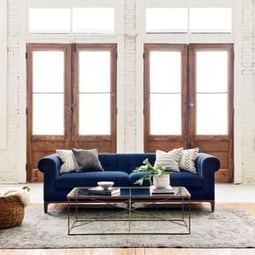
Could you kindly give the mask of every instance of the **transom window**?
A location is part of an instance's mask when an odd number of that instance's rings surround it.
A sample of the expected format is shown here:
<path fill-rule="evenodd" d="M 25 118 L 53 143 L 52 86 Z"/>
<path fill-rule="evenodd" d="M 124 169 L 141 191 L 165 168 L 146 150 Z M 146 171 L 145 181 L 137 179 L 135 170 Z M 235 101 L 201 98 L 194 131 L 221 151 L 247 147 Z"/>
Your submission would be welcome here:
<path fill-rule="evenodd" d="M 145 16 L 146 22 L 146 33 L 171 33 L 175 32 L 182 33 L 182 32 L 187 33 L 232 33 L 232 8 L 147 8 Z"/>
<path fill-rule="evenodd" d="M 29 11 L 29 16 L 28 25 L 30 33 L 92 33 L 104 33 L 102 34 L 115 33 L 114 24 L 115 20 L 114 15 L 114 8 L 30 8 Z"/>

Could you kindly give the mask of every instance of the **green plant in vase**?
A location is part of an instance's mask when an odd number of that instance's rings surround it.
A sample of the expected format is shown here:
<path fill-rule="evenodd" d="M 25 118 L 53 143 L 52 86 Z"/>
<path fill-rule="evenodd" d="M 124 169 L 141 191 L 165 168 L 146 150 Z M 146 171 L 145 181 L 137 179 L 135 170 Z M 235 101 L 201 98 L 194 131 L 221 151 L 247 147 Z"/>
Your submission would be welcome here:
<path fill-rule="evenodd" d="M 149 161 L 147 157 L 143 162 L 143 165 L 136 167 L 133 171 L 137 173 L 140 172 L 144 172 L 144 174 L 134 183 L 137 184 L 142 185 L 145 180 L 148 180 L 151 187 L 153 184 L 158 188 L 164 188 L 167 186 L 169 186 L 169 176 L 170 172 L 167 170 L 160 164 L 156 164 L 153 166 Z M 158 183 L 156 178 L 160 179 L 164 179 L 164 181 L 158 181 Z"/>

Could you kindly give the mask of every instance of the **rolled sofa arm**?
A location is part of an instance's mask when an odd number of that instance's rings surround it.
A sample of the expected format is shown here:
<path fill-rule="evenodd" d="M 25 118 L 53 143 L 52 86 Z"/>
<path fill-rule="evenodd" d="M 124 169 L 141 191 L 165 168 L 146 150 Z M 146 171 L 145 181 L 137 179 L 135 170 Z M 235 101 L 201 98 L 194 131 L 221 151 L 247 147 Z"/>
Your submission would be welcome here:
<path fill-rule="evenodd" d="M 60 171 L 61 162 L 59 156 L 58 158 L 57 154 L 51 154 L 40 159 L 38 163 L 38 169 L 42 172 L 44 173 L 44 178 L 49 179 L 57 179 L 55 178 L 59 175 Z"/>
<path fill-rule="evenodd" d="M 195 161 L 196 168 L 198 173 L 201 177 L 205 177 L 209 175 L 214 175 L 215 172 L 219 170 L 220 166 L 220 162 L 218 158 L 210 154 L 204 153 L 199 153 Z"/>

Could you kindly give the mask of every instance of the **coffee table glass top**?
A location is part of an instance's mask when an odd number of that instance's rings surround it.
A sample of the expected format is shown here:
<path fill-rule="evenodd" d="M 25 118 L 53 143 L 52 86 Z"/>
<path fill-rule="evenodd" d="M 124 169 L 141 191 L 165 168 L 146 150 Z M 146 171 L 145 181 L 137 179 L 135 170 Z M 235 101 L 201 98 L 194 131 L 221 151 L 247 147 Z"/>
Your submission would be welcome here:
<path fill-rule="evenodd" d="M 78 199 L 93 197 L 102 197 L 102 196 L 106 199 L 115 199 L 132 197 L 133 199 L 138 198 L 136 199 L 143 198 L 152 199 L 162 197 L 171 197 L 174 199 L 182 198 L 189 199 L 191 195 L 185 187 L 173 187 L 174 192 L 170 193 L 164 193 L 152 194 L 151 190 L 153 190 L 149 187 L 114 187 L 112 188 L 119 189 L 119 191 L 112 195 L 93 194 L 89 193 L 88 189 L 92 188 L 90 187 L 75 187 L 68 193 L 67 198 L 70 199 L 75 199 L 80 198 Z"/>

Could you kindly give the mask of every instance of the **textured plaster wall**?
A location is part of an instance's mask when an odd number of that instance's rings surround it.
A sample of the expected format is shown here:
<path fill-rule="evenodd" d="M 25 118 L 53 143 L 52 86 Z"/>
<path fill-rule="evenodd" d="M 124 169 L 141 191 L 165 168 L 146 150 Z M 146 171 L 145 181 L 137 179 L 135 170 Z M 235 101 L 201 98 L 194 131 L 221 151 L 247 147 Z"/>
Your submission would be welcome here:
<path fill-rule="evenodd" d="M 26 44 L 24 23 L 25 17 L 25 7 L 24 0 L 8 0 L 7 25 L 7 92 L 0 95 L 0 100 L 7 100 L 7 121 L 0 120 L 0 136 L 7 138 L 6 148 L 0 148 L 0 183 L 10 183 L 25 182 L 26 178 L 26 172 L 25 168 L 26 160 L 26 77 L 25 44 Z M 240 127 L 240 132 L 235 133 L 235 140 L 239 142 L 233 146 L 239 147 L 235 151 L 238 162 L 235 172 L 239 174 L 242 182 L 247 183 L 255 183 L 255 98 L 254 69 L 254 0 L 240 0 L 242 6 L 240 27 L 235 36 L 238 40 L 238 49 L 235 50 L 239 55 L 238 62 L 235 63 L 236 73 L 238 78 L 235 82 L 237 94 L 235 94 L 236 106 L 238 113 L 235 120 L 235 125 Z M 123 44 L 123 56 L 121 66 L 123 70 L 117 70 L 123 73 L 124 78 L 118 86 L 124 86 L 118 91 L 122 91 L 122 95 L 121 100 L 118 104 L 122 111 L 121 132 L 119 147 L 123 151 L 136 151 L 143 147 L 141 143 L 142 138 L 137 139 L 137 134 L 141 134 L 141 127 L 136 125 L 143 123 L 136 118 L 142 118 L 142 114 L 138 112 L 138 105 L 142 99 L 137 98 L 137 86 L 143 86 L 137 83 L 137 64 L 136 23 L 136 0 L 125 0 L 125 34 Z M 8 132 L 2 133 L 3 129 L 6 123 Z"/>

